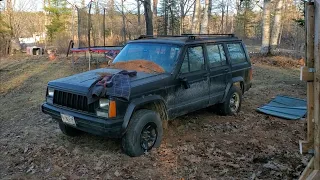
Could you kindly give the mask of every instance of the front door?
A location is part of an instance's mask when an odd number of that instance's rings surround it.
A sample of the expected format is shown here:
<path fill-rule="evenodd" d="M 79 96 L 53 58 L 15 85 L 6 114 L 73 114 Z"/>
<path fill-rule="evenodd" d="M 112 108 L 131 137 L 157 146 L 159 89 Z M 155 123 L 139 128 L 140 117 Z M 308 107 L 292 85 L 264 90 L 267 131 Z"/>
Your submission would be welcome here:
<path fill-rule="evenodd" d="M 174 95 L 173 100 L 174 108 L 172 113 L 176 116 L 179 116 L 208 106 L 209 102 L 209 86 L 210 82 L 209 77 L 209 72 L 205 61 L 204 50 L 202 45 L 197 45 L 199 46 L 194 46 L 188 47 L 185 53 L 183 62 L 181 66 L 180 72 L 177 78 L 182 83 L 179 83 L 174 87 L 173 92 Z M 187 83 L 190 87 L 185 87 Z"/>

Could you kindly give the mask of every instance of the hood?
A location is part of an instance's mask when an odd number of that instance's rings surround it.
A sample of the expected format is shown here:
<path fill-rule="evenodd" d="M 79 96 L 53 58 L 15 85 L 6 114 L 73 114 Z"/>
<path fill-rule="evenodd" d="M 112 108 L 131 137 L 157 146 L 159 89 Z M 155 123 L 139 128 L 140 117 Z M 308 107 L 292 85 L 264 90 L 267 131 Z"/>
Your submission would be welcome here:
<path fill-rule="evenodd" d="M 100 79 L 100 74 L 102 73 L 106 73 L 115 74 L 123 70 L 119 69 L 114 69 L 100 68 L 102 69 L 91 70 L 93 71 L 88 71 L 83 73 L 77 74 L 67 77 L 51 81 L 48 84 L 49 87 L 53 87 L 53 88 L 71 92 L 76 92 L 85 95 L 89 90 L 96 82 L 96 81 Z M 136 76 L 131 78 L 131 87 L 138 86 L 148 82 L 153 81 L 159 78 L 165 74 L 153 74 L 141 72 L 137 72 Z M 153 77 L 155 78 L 150 78 Z"/>

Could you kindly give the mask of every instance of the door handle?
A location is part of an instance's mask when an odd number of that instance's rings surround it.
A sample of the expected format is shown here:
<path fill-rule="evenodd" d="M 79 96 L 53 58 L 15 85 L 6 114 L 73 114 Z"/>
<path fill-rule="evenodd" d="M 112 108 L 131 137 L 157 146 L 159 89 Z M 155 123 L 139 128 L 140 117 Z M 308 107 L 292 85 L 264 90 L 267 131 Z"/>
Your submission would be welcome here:
<path fill-rule="evenodd" d="M 229 70 L 229 68 L 225 69 L 224 68 L 224 72 L 228 72 Z"/>

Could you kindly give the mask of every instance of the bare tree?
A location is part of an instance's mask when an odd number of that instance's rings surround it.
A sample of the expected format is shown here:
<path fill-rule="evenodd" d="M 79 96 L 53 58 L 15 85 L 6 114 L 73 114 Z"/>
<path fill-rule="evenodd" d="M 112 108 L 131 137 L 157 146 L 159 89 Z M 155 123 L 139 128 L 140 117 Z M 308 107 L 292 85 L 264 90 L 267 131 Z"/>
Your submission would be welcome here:
<path fill-rule="evenodd" d="M 271 13 L 270 15 L 271 5 L 271 1 L 269 0 L 264 0 L 263 13 L 262 21 L 263 20 L 262 38 L 261 53 L 264 55 L 266 55 L 270 53 L 270 25 L 271 17 L 270 19 Z"/>
<path fill-rule="evenodd" d="M 209 34 L 211 29 L 210 26 L 211 28 L 212 18 L 212 0 L 209 0 L 208 11 L 208 32 Z"/>
<path fill-rule="evenodd" d="M 143 1 L 145 14 L 146 30 L 146 34 L 149 35 L 153 35 L 153 21 L 151 7 L 151 0 L 145 0 Z"/>
<path fill-rule="evenodd" d="M 157 35 L 157 28 L 158 30 L 157 26 L 158 28 L 157 16 L 158 12 L 157 14 L 158 11 L 157 10 L 158 0 L 153 0 L 153 20 L 154 26 L 153 24 L 154 28 L 153 26 L 154 30 L 154 34 Z"/>
<path fill-rule="evenodd" d="M 225 27 L 226 31 L 224 32 L 226 33 L 230 32 L 229 23 L 229 4 L 230 0 L 227 0 L 226 5 L 226 14 Z"/>
<path fill-rule="evenodd" d="M 195 0 L 180 0 L 180 34 L 185 33 L 184 27 L 184 23 L 186 15 L 190 12 L 191 8 L 194 6 Z"/>
<path fill-rule="evenodd" d="M 276 6 L 274 20 L 272 31 L 270 43 L 270 50 L 271 54 L 274 54 L 276 48 L 277 48 L 281 31 L 282 19 L 281 21 L 282 16 L 283 0 L 279 0 L 276 2 Z"/>
<path fill-rule="evenodd" d="M 8 20 L 9 24 L 8 22 L 9 26 L 11 35 L 12 37 L 14 33 L 13 24 L 13 4 L 12 0 L 7 0 L 6 12 L 8 17 Z"/>
<path fill-rule="evenodd" d="M 137 0 L 137 11 L 138 15 L 137 13 L 138 18 L 137 16 L 138 24 L 138 32 L 140 36 L 141 34 L 141 14 L 140 9 L 141 7 L 140 0 Z"/>
<path fill-rule="evenodd" d="M 171 20 L 170 18 L 171 28 L 171 35 L 174 35 L 174 21 L 173 8 L 171 3 L 169 6 L 170 16 Z"/>
<path fill-rule="evenodd" d="M 195 3 L 194 7 L 194 11 L 192 20 L 192 24 L 191 29 L 192 29 L 192 33 L 199 33 L 199 23 L 200 7 L 200 0 L 196 0 Z"/>
<path fill-rule="evenodd" d="M 205 6 L 204 13 L 202 21 L 200 30 L 202 34 L 208 33 L 208 17 L 209 11 L 208 13 L 209 5 L 209 0 L 205 0 Z"/>
<path fill-rule="evenodd" d="M 221 31 L 219 32 L 224 33 L 225 29 L 224 27 L 225 21 L 224 22 L 225 16 L 225 8 L 226 10 L 225 6 L 225 2 L 223 1 L 222 0 L 220 7 L 221 5 Z"/>
<path fill-rule="evenodd" d="M 125 44 L 126 40 L 126 24 L 125 20 L 124 7 L 124 0 L 121 0 L 121 9 L 122 17 L 123 25 L 122 29 L 123 33 L 123 41 Z"/>

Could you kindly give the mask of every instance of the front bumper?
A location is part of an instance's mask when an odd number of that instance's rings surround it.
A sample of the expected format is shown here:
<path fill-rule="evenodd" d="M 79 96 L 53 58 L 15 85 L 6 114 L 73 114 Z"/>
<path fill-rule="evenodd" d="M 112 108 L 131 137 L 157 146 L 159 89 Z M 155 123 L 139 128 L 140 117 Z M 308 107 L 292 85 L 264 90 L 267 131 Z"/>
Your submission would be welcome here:
<path fill-rule="evenodd" d="M 41 107 L 41 109 L 43 113 L 51 115 L 53 119 L 57 120 L 60 123 L 62 123 L 61 114 L 60 116 L 61 113 L 69 115 L 74 117 L 76 123 L 76 127 L 73 128 L 75 128 L 89 133 L 107 137 L 116 138 L 118 138 L 122 136 L 122 129 L 123 119 L 102 119 L 92 116 L 83 114 L 69 109 L 65 109 L 54 106 L 47 103 L 43 103 Z"/>

